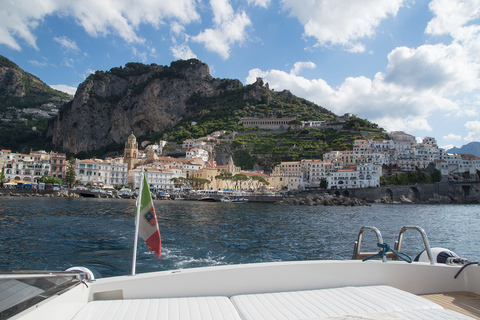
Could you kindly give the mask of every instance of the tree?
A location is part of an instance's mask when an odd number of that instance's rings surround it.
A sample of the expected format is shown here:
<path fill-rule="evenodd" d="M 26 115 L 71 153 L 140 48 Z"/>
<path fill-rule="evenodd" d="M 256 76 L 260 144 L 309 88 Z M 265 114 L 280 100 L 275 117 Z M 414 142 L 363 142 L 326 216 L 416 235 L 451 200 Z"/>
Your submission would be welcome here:
<path fill-rule="evenodd" d="M 230 172 L 221 172 L 221 173 L 215 176 L 215 180 L 222 180 L 222 181 L 229 180 L 233 180 L 233 174 Z M 217 182 L 217 190 L 218 188 L 218 181 Z"/>
<path fill-rule="evenodd" d="M 211 182 L 210 180 L 201 178 L 191 177 L 193 178 L 187 178 L 188 181 L 192 184 L 194 189 L 197 190 L 205 184 L 210 184 Z"/>
<path fill-rule="evenodd" d="M 328 184 L 327 179 L 323 179 L 325 178 L 321 179 L 320 184 L 320 188 L 322 188 L 326 189 L 328 186 Z"/>
<path fill-rule="evenodd" d="M 264 178 L 260 176 L 254 175 L 252 176 L 250 176 L 250 180 L 249 184 L 252 188 L 255 181 L 256 181 L 264 185 L 267 185 L 267 187 L 270 183 Z M 258 187 L 258 183 L 257 182 L 256 187 Z"/>
<path fill-rule="evenodd" d="M 295 119 L 293 120 L 288 123 L 295 133 L 302 125 L 302 121 L 298 119 Z"/>
<path fill-rule="evenodd" d="M 68 163 L 68 167 L 67 168 L 65 177 L 65 181 L 68 185 L 70 187 L 75 184 L 76 176 L 75 170 L 76 162 L 75 158 L 71 157 Z"/>
<path fill-rule="evenodd" d="M 231 180 L 233 178 L 233 174 L 230 172 L 221 172 L 219 175 L 215 176 L 215 179 L 226 180 Z"/>
<path fill-rule="evenodd" d="M 268 186 L 270 184 L 265 178 L 258 176 L 255 175 L 250 177 L 252 178 L 250 179 L 255 180 L 263 184 Z"/>
<path fill-rule="evenodd" d="M 3 183 L 5 179 L 5 175 L 4 175 L 3 171 L 0 171 L 0 187 L 3 187 Z"/>
<path fill-rule="evenodd" d="M 232 179 L 236 184 L 236 189 L 242 190 L 241 189 L 242 183 L 248 180 L 249 178 L 245 175 L 240 173 L 233 176 Z"/>
<path fill-rule="evenodd" d="M 59 186 L 62 182 L 61 179 L 57 177 L 53 177 L 48 175 L 43 175 L 39 180 L 39 182 L 50 184 L 59 184 Z"/>

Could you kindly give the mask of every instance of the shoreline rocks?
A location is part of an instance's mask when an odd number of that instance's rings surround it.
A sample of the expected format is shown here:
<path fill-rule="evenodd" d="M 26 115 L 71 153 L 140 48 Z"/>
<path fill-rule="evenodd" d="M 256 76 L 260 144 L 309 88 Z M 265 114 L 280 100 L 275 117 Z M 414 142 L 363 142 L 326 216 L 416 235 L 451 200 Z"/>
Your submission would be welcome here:
<path fill-rule="evenodd" d="M 276 202 L 275 204 L 282 205 L 300 205 L 315 206 L 319 205 L 326 206 L 371 206 L 367 202 L 356 198 L 340 196 L 336 196 L 325 193 L 323 194 L 312 194 L 305 197 L 285 197 L 281 200 Z"/>

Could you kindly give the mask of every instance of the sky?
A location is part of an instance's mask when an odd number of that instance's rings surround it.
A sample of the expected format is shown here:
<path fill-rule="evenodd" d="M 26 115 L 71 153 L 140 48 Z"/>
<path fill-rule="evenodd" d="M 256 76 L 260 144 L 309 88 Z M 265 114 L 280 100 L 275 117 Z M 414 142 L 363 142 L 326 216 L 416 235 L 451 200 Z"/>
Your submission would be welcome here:
<path fill-rule="evenodd" d="M 246 86 L 261 77 L 276 91 L 288 90 L 337 114 L 352 113 L 376 123 L 388 131 L 404 131 L 421 139 L 435 136 L 439 146 L 447 149 L 480 140 L 480 0 L 210 0 L 0 0 L 0 53 L 54 88 L 74 94 L 77 86 L 92 72 L 123 66 L 129 62 L 154 63 L 165 66 L 178 59 L 196 58 L 209 65 L 211 75 L 216 78 L 239 79 Z"/>

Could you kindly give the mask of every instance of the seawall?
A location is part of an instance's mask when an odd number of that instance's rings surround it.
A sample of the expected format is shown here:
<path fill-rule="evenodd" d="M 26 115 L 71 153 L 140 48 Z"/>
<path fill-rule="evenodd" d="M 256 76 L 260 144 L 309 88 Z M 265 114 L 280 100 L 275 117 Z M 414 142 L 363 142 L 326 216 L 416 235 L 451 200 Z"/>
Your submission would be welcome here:
<path fill-rule="evenodd" d="M 333 189 L 318 191 L 306 191 L 297 194 L 297 197 L 303 197 L 307 194 L 314 192 L 328 193 L 334 195 L 341 195 L 347 197 L 352 197 L 369 202 L 378 202 L 393 203 L 398 202 L 409 203 L 480 203 L 480 181 L 467 181 L 465 182 L 450 182 L 426 184 L 402 185 L 398 185 L 384 186 L 376 188 L 340 189 Z"/>

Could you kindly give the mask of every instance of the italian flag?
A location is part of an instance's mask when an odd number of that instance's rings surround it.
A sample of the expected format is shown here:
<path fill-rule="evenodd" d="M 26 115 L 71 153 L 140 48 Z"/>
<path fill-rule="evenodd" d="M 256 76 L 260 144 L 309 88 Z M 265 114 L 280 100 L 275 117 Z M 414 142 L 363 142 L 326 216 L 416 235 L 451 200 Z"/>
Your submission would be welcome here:
<path fill-rule="evenodd" d="M 138 234 L 146 243 L 149 250 L 154 252 L 160 261 L 161 251 L 161 239 L 154 207 L 145 173 L 142 169 L 142 179 L 140 185 L 140 192 L 136 204 L 136 228 L 138 228 Z"/>

